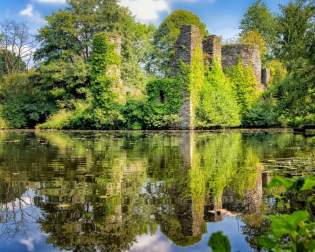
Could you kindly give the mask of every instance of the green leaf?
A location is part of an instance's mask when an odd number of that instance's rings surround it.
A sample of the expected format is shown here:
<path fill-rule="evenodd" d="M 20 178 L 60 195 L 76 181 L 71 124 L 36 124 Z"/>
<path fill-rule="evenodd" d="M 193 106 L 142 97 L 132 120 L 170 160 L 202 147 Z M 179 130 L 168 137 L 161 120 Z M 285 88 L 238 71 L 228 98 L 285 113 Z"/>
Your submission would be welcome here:
<path fill-rule="evenodd" d="M 314 176 L 310 176 L 310 177 L 305 178 L 304 183 L 301 189 L 301 191 L 310 190 L 314 188 L 315 186 L 315 178 Z"/>

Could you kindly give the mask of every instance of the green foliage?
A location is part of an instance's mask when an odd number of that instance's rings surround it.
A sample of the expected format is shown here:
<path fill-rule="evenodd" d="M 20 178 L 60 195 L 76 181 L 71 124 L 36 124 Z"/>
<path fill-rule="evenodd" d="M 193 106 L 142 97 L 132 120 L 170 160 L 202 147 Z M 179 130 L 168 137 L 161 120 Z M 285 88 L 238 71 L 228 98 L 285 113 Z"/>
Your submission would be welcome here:
<path fill-rule="evenodd" d="M 127 8 L 121 6 L 117 0 L 97 1 L 93 0 L 89 1 L 75 0 L 71 0 L 66 9 L 58 11 L 47 17 L 47 23 L 39 32 L 37 38 L 41 46 L 36 52 L 35 59 L 41 61 L 48 62 L 52 60 L 63 60 L 72 63 L 73 57 L 77 56 L 81 58 L 84 63 L 87 63 L 91 54 L 91 48 L 95 34 L 99 32 L 109 32 L 121 35 L 122 43 L 122 78 L 126 85 L 131 85 L 144 86 L 144 74 L 141 68 L 141 64 L 144 64 L 148 54 L 151 49 L 150 43 L 154 30 L 153 26 L 148 26 L 143 24 L 137 23 Z"/>
<path fill-rule="evenodd" d="M 227 236 L 223 234 L 224 233 L 220 231 L 220 232 L 213 233 L 210 238 L 208 244 L 211 248 L 213 252 L 230 252 L 231 250 L 231 245 L 229 240 Z"/>
<path fill-rule="evenodd" d="M 264 39 L 260 33 L 254 30 L 253 31 L 249 31 L 241 33 L 240 42 L 246 44 L 251 44 L 258 45 L 261 57 L 264 58 L 265 55 L 267 51 L 266 43 Z"/>
<path fill-rule="evenodd" d="M 248 32 L 256 31 L 261 34 L 261 35 L 267 43 L 268 47 L 272 47 L 275 41 L 276 23 L 275 17 L 273 15 L 270 10 L 262 0 L 257 0 L 249 6 L 241 22 L 240 27 L 242 31 L 242 34 L 246 34 Z"/>
<path fill-rule="evenodd" d="M 242 125 L 246 127 L 267 127 L 278 126 L 279 124 L 278 120 L 279 112 L 277 109 L 275 99 L 271 98 L 267 94 L 266 97 L 261 97 L 259 101 L 258 101 L 248 110 L 246 112 L 243 116 L 242 121 Z"/>
<path fill-rule="evenodd" d="M 183 93 L 184 89 L 182 81 L 173 79 L 155 79 L 157 80 L 150 81 L 147 85 L 147 96 L 148 94 L 147 104 L 145 108 L 145 116 L 144 120 L 147 128 L 173 128 L 178 126 L 180 119 L 178 115 L 183 102 Z"/>
<path fill-rule="evenodd" d="M 47 97 L 41 91 L 38 87 L 33 84 L 33 78 L 32 80 L 33 73 L 32 72 L 28 73 L 17 73 L 13 75 L 9 75 L 4 78 L 2 83 L 0 87 L 1 108 L 1 112 L 2 122 L 6 122 L 7 126 L 15 128 L 30 128 L 34 127 L 35 123 L 43 121 L 46 117 L 53 109 L 52 105 L 47 101 Z"/>
<path fill-rule="evenodd" d="M 244 115 L 254 104 L 258 97 L 257 81 L 254 74 L 252 67 L 245 67 L 241 60 L 234 66 L 230 67 L 227 71 L 227 75 L 232 83 L 234 94 L 236 98 L 238 105 L 239 105 L 241 114 Z"/>
<path fill-rule="evenodd" d="M 278 84 L 286 78 L 287 72 L 285 65 L 279 60 L 274 59 L 266 63 L 266 67 L 270 70 L 270 80 L 268 84 L 270 85 L 274 85 Z"/>
<path fill-rule="evenodd" d="M 315 26 L 314 22 L 315 12 L 315 5 L 314 1 L 301 0 L 297 0 L 288 3 L 287 5 L 281 5 L 281 15 L 278 16 L 277 21 L 278 25 L 277 34 L 277 43 L 276 54 L 281 60 L 287 64 L 289 71 L 291 66 L 295 65 L 295 61 L 299 58 L 309 58 L 309 53 L 314 53 L 312 49 L 314 44 L 312 44 L 314 41 L 314 30 Z"/>
<path fill-rule="evenodd" d="M 315 248 L 314 237 L 315 239 L 315 224 L 310 214 L 312 211 L 314 198 L 315 184 L 315 176 L 288 178 L 278 177 L 274 177 L 268 187 L 270 191 L 277 199 L 277 205 L 292 210 L 296 210 L 290 214 L 284 214 L 272 215 L 266 216 L 271 223 L 271 230 L 264 235 L 260 237 L 260 243 L 262 247 L 268 249 L 268 251 L 313 251 Z M 275 193 L 274 188 L 282 188 L 282 193 Z M 299 204 L 296 203 L 302 203 L 303 210 L 299 210 Z"/>
<path fill-rule="evenodd" d="M 36 126 L 37 129 L 59 129 L 57 130 L 64 129 L 85 129 L 91 127 L 92 123 L 92 119 L 90 114 L 91 112 L 89 109 L 89 104 L 86 104 L 82 102 L 76 102 L 74 105 L 74 109 L 70 110 L 62 109 L 51 115 L 44 123 L 38 124 Z"/>
<path fill-rule="evenodd" d="M 315 95 L 314 90 L 315 86 L 314 82 L 315 78 L 314 71 L 315 69 L 313 65 L 311 65 L 303 60 L 296 62 L 294 68 L 288 75 L 276 88 L 274 92 L 274 96 L 278 97 L 278 109 L 280 113 L 280 120 L 283 124 L 296 127 L 305 124 L 311 124 L 315 123 Z"/>
<path fill-rule="evenodd" d="M 116 45 L 110 42 L 108 35 L 104 33 L 97 33 L 93 41 L 92 53 L 90 62 L 91 68 L 91 83 L 92 103 L 94 127 L 97 128 L 112 128 L 117 126 L 123 118 L 120 113 L 118 104 L 115 98 L 116 94 L 113 90 L 115 82 L 117 82 L 117 76 L 115 76 L 115 69 L 120 63 L 120 58 L 115 51 Z"/>
<path fill-rule="evenodd" d="M 260 244 L 269 251 L 292 251 L 296 252 L 301 251 L 313 251 L 315 248 L 314 238 L 315 236 L 315 222 L 309 223 L 309 213 L 306 211 L 296 211 L 291 214 L 273 215 L 268 217 L 271 222 L 271 230 L 268 234 L 268 236 L 264 236 L 260 238 Z"/>
<path fill-rule="evenodd" d="M 89 94 L 89 88 L 88 90 L 89 82 L 89 65 L 83 62 L 81 57 L 74 56 L 71 63 L 64 60 L 52 60 L 47 63 L 41 64 L 38 70 L 35 75 L 35 80 L 39 86 L 43 93 L 47 93 L 51 102 L 55 103 L 57 109 L 74 109 L 74 103 L 78 100 L 84 100 L 88 98 Z"/>
<path fill-rule="evenodd" d="M 174 47 L 177 39 L 180 33 L 180 28 L 184 25 L 195 25 L 200 29 L 201 35 L 203 38 L 207 33 L 205 24 L 201 21 L 199 17 L 189 11 L 183 10 L 175 10 L 162 22 L 155 34 L 153 43 L 155 48 L 152 54 L 151 53 L 150 61 L 147 67 L 151 72 L 168 76 L 172 74 L 172 64 L 174 59 L 175 51 Z"/>
<path fill-rule="evenodd" d="M 17 57 L 15 54 L 9 51 L 4 49 L 0 49 L 0 78 L 5 75 L 7 74 L 11 74 L 17 72 L 24 71 L 26 68 L 26 66 L 22 59 Z M 1 39 L 1 33 L 0 35 L 0 41 Z"/>
<path fill-rule="evenodd" d="M 197 116 L 197 128 L 205 128 L 213 126 L 240 126 L 240 121 L 239 108 L 233 93 L 231 82 L 229 80 L 223 73 L 222 68 L 218 62 L 214 62 L 207 74 L 206 79 L 201 91 L 200 98 L 200 102 L 197 108 L 196 114 Z"/>

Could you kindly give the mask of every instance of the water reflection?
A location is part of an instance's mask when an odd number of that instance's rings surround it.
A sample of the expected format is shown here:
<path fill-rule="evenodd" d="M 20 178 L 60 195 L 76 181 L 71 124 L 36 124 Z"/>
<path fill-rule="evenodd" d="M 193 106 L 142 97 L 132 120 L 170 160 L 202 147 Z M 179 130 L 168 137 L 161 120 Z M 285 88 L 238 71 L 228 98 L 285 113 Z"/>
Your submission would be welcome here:
<path fill-rule="evenodd" d="M 273 174 L 308 173 L 315 167 L 315 138 L 305 138 L 287 133 L 268 134 L 222 133 L 167 132 L 161 133 L 128 132 L 0 132 L 0 251 L 60 251 L 184 251 L 211 251 L 207 243 L 211 233 L 221 230 L 230 235 L 232 250 L 250 251 L 256 247 L 256 238 L 263 226 L 262 214 L 268 207 L 263 195 L 263 186 Z M 41 238 L 36 240 L 31 234 L 35 234 Z"/>

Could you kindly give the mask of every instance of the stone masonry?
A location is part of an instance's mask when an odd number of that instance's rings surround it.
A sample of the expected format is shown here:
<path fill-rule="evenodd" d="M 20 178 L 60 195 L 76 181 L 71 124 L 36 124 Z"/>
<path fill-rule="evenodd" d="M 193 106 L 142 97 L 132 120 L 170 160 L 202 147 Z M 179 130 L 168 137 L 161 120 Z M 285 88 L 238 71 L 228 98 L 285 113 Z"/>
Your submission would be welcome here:
<path fill-rule="evenodd" d="M 193 25 L 186 25 L 182 26 L 180 35 L 176 43 L 175 49 L 174 72 L 175 75 L 180 74 L 180 66 L 181 62 L 182 62 L 191 66 L 193 53 L 199 47 L 202 51 L 202 41 L 200 33 L 199 28 Z M 187 83 L 187 87 L 184 88 L 183 99 L 183 105 L 180 112 L 180 116 L 182 120 L 180 127 L 181 129 L 185 129 L 189 130 L 194 128 L 194 110 L 190 91 Z"/>
<path fill-rule="evenodd" d="M 261 67 L 262 69 L 260 54 L 258 46 L 249 44 L 235 44 L 231 45 L 226 45 L 222 47 L 222 64 L 223 68 L 226 68 L 237 64 L 240 58 L 242 60 L 244 65 L 253 67 L 254 72 L 256 77 L 257 83 L 261 84 Z"/>
<path fill-rule="evenodd" d="M 262 67 L 260 54 L 258 46 L 249 44 L 234 44 L 221 46 L 221 37 L 213 35 L 207 37 L 202 41 L 199 28 L 193 25 L 183 25 L 175 46 L 175 56 L 173 65 L 174 69 L 174 76 L 181 74 L 180 67 L 181 62 L 191 65 L 192 61 L 193 53 L 196 48 L 200 48 L 203 52 L 205 66 L 209 66 L 215 59 L 222 65 L 223 69 L 237 64 L 240 59 L 242 60 L 245 66 L 252 66 L 257 82 L 257 89 L 263 89 L 266 87 L 260 83 L 266 82 L 268 72 L 262 72 Z M 180 117 L 183 119 L 179 127 L 181 129 L 194 129 L 194 120 L 195 114 L 188 83 L 184 89 L 183 100 L 183 105 L 180 112 Z"/>
<path fill-rule="evenodd" d="M 221 63 L 221 49 L 222 51 L 221 44 L 222 38 L 215 35 L 209 35 L 211 36 L 207 36 L 203 41 L 203 49 L 204 53 L 205 63 L 206 66 L 210 66 L 214 60 L 215 58 L 220 65 Z"/>

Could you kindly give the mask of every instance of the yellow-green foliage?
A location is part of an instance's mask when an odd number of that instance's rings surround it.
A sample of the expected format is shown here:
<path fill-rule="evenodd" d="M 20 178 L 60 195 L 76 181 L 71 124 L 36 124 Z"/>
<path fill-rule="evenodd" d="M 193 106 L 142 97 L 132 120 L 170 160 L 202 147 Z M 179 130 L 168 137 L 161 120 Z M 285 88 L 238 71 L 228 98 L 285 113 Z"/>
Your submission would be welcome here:
<path fill-rule="evenodd" d="M 202 89 L 205 83 L 205 77 L 204 79 L 205 74 L 204 63 L 202 48 L 196 47 L 192 55 L 192 60 L 191 65 L 189 71 L 189 83 L 188 87 L 190 92 L 192 103 L 192 107 L 193 111 L 192 116 L 193 116 L 192 120 L 194 126 L 195 124 L 195 115 L 198 105 L 200 102 L 200 97 Z"/>
<path fill-rule="evenodd" d="M 242 34 L 240 38 L 240 41 L 245 44 L 253 44 L 258 46 L 259 48 L 260 53 L 261 57 L 264 57 L 267 51 L 267 48 L 266 43 L 264 39 L 259 32 L 255 31 L 249 31 L 247 32 Z"/>
<path fill-rule="evenodd" d="M 94 127 L 99 129 L 108 128 L 115 128 L 118 122 L 122 120 L 117 103 L 117 93 L 113 91 L 117 77 L 115 74 L 115 68 L 121 64 L 120 56 L 115 52 L 116 45 L 111 42 L 107 34 L 103 33 L 99 33 L 94 36 L 90 65 L 91 63 L 91 90 L 93 98 L 92 100 L 93 108 L 93 115 Z"/>
<path fill-rule="evenodd" d="M 63 129 L 69 127 L 71 120 L 71 119 L 73 115 L 73 111 L 61 110 L 60 109 L 57 113 L 50 116 L 47 121 L 43 123 L 36 126 L 37 129 Z"/>
<path fill-rule="evenodd" d="M 89 107 L 89 103 L 77 102 L 75 104 L 75 109 L 70 111 L 70 110 L 61 109 L 56 113 L 51 115 L 47 120 L 47 121 L 41 124 L 36 125 L 37 130 L 38 129 L 67 129 L 84 127 L 87 119 L 89 119 L 85 117 Z"/>
<path fill-rule="evenodd" d="M 227 71 L 227 75 L 232 83 L 235 97 L 240 108 L 241 113 L 243 114 L 251 108 L 259 96 L 259 92 L 257 88 L 258 84 L 254 74 L 253 68 L 251 67 L 244 66 L 242 60 L 239 60 L 237 64 L 231 67 Z"/>
<path fill-rule="evenodd" d="M 9 124 L 5 118 L 4 119 L 2 114 L 3 108 L 3 107 L 4 106 L 0 105 L 0 129 L 6 129 L 10 128 Z"/>
<path fill-rule="evenodd" d="M 266 67 L 270 69 L 270 79 L 269 83 L 272 84 L 277 84 L 284 80 L 287 74 L 287 71 L 285 65 L 280 61 L 275 59 L 270 61 L 266 64 Z"/>
<path fill-rule="evenodd" d="M 202 86 L 199 103 L 196 113 L 197 115 L 197 122 L 196 124 L 197 128 L 205 128 L 213 126 L 240 126 L 240 114 L 239 108 L 233 93 L 231 81 L 224 75 L 221 65 L 215 61 L 207 73 L 204 85 Z"/>

